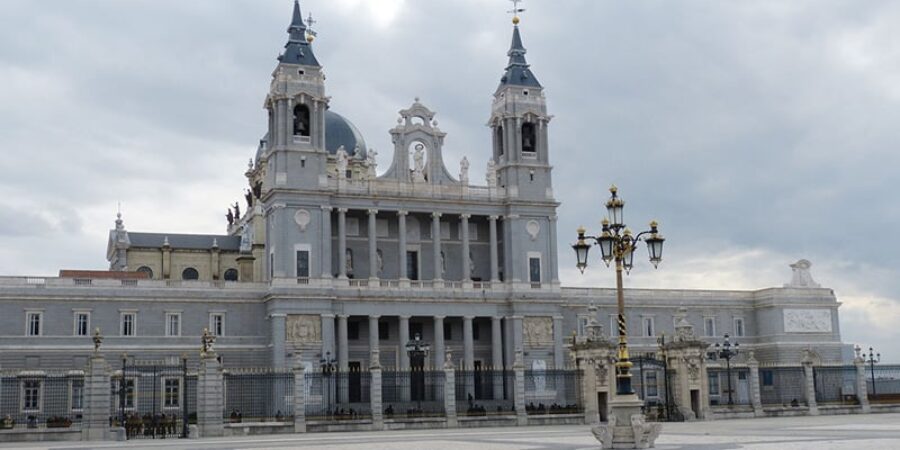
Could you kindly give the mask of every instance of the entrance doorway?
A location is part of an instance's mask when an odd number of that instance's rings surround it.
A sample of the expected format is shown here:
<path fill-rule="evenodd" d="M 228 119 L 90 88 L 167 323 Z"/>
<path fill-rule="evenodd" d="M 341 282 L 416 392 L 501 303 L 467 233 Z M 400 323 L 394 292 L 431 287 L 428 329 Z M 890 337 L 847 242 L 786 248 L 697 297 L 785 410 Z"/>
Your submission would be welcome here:
<path fill-rule="evenodd" d="M 748 385 L 747 372 L 741 371 L 738 372 L 737 395 L 737 400 L 738 404 L 749 404 L 749 389 Z"/>
<path fill-rule="evenodd" d="M 608 393 L 604 392 L 597 392 L 598 404 L 598 408 L 599 418 L 600 422 L 608 422 Z"/>
<path fill-rule="evenodd" d="M 407 275 L 410 280 L 419 280 L 419 274 L 418 251 L 406 251 L 406 261 Z"/>
<path fill-rule="evenodd" d="M 694 412 L 695 418 L 700 419 L 700 394 L 699 390 L 693 389 L 690 391 L 691 407 L 692 411 Z"/>
<path fill-rule="evenodd" d="M 361 380 L 361 363 L 357 361 L 358 362 L 349 362 L 349 367 L 348 386 L 349 390 L 348 397 L 350 403 L 356 403 L 360 402 L 362 397 Z"/>

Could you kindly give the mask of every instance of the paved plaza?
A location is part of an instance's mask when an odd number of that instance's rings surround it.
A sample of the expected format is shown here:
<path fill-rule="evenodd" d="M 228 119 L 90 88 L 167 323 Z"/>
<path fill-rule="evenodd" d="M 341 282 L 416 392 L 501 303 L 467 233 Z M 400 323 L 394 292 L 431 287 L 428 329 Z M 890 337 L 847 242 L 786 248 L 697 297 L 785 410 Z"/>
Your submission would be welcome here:
<path fill-rule="evenodd" d="M 307 434 L 191 440 L 171 440 L 88 443 L 3 444 L 0 448 L 37 449 L 95 449 L 118 448 L 143 449 L 289 449 L 296 448 L 373 450 L 378 449 L 472 449 L 485 450 L 528 449 L 581 449 L 600 448 L 587 426 L 554 426 L 542 427 L 404 431 Z M 748 419 L 665 424 L 663 433 L 657 442 L 656 449 L 702 449 L 707 450 L 730 449 L 854 449 L 863 448 L 867 450 L 900 449 L 900 414 L 873 414 L 807 417 Z"/>

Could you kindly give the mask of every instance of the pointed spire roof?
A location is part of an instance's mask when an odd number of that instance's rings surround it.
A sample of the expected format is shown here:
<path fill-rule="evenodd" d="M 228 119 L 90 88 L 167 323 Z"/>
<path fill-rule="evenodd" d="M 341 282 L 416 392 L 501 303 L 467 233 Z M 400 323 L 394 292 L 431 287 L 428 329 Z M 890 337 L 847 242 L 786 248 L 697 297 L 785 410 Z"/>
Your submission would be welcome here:
<path fill-rule="evenodd" d="M 291 23 L 287 30 L 289 37 L 284 53 L 278 58 L 280 62 L 287 64 L 294 64 L 320 67 L 320 65 L 313 53 L 310 43 L 307 39 L 307 25 L 304 23 L 298 0 L 295 0 L 293 10 Z"/>
<path fill-rule="evenodd" d="M 501 79 L 500 86 L 524 86 L 540 88 L 542 86 L 531 71 L 530 67 L 525 58 L 526 50 L 523 45 L 518 25 L 514 25 L 510 50 L 508 51 L 509 61 L 504 74 Z"/>

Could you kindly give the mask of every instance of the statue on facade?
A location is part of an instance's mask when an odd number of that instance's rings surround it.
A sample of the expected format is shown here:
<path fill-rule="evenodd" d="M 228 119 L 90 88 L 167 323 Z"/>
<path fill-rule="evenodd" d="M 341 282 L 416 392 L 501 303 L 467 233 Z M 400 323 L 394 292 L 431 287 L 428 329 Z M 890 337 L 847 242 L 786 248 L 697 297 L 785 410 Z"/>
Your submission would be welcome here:
<path fill-rule="evenodd" d="M 234 219 L 235 219 L 232 211 L 231 208 L 228 208 L 226 215 L 226 219 L 227 219 L 229 225 L 233 225 L 234 223 Z"/>
<path fill-rule="evenodd" d="M 497 183 L 496 163 L 491 159 L 489 159 L 487 165 L 486 176 L 486 180 L 488 187 L 492 188 L 496 187 Z"/>
<path fill-rule="evenodd" d="M 257 200 L 261 198 L 262 188 L 263 183 L 261 181 L 257 181 L 253 186 L 252 184 L 252 189 L 254 196 Z"/>
<path fill-rule="evenodd" d="M 801 259 L 795 263 L 790 265 L 793 272 L 791 282 L 784 285 L 785 287 L 792 288 L 820 288 L 821 286 L 812 279 L 810 272 L 811 262 L 805 259 Z"/>
<path fill-rule="evenodd" d="M 376 157 L 378 153 L 375 149 L 370 149 L 367 153 L 366 159 L 368 172 L 368 178 L 373 181 L 377 176 L 377 166 Z"/>
<path fill-rule="evenodd" d="M 237 222 L 238 219 L 239 221 L 241 216 L 240 214 L 240 210 L 239 203 L 237 202 L 235 202 L 234 206 L 233 204 L 234 214 L 234 218 Z"/>
<path fill-rule="evenodd" d="M 467 158 L 464 156 L 460 162 L 460 171 L 459 176 L 461 184 L 465 185 L 469 185 L 469 168 L 470 164 Z"/>
<path fill-rule="evenodd" d="M 414 162 L 414 170 L 413 168 L 414 181 L 425 181 L 424 168 L 424 145 L 420 143 L 416 144 L 413 156 Z"/>
<path fill-rule="evenodd" d="M 343 146 L 340 146 L 336 152 L 336 178 L 341 179 L 346 178 L 346 173 L 348 166 L 348 155 Z"/>
<path fill-rule="evenodd" d="M 244 194 L 245 196 L 245 200 L 247 204 L 247 208 L 248 210 L 252 209 L 253 205 L 253 196 L 252 192 L 248 189 L 246 189 Z"/>

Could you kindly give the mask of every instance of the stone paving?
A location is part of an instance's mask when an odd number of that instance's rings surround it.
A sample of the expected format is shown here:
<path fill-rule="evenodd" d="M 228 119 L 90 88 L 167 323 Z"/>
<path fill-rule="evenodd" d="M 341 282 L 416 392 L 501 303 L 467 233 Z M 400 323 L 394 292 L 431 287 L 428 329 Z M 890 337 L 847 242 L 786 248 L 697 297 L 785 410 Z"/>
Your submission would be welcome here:
<path fill-rule="evenodd" d="M 40 450 L 48 449 L 98 449 L 119 448 L 142 449 L 271 449 L 275 450 L 300 448 L 377 450 L 382 449 L 419 450 L 466 449 L 489 450 L 525 449 L 529 450 L 552 449 L 598 449 L 599 445 L 592 436 L 587 426 L 549 426 L 542 427 L 434 430 L 280 435 L 193 440 L 137 441 L 128 442 L 0 444 L 0 449 L 10 448 Z M 900 449 L 900 414 L 859 415 L 750 419 L 666 424 L 655 448 L 663 450 L 684 449 L 714 450 L 739 449 L 769 450 L 828 449 L 863 449 L 867 450 Z"/>

